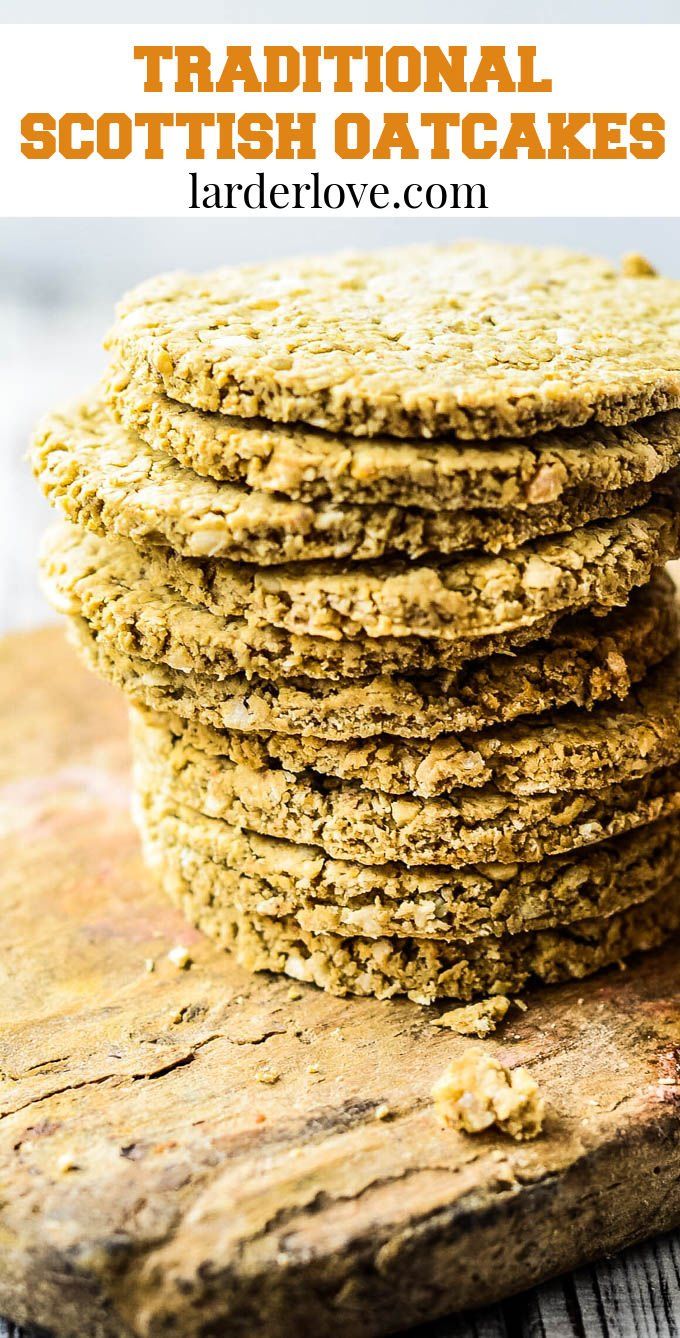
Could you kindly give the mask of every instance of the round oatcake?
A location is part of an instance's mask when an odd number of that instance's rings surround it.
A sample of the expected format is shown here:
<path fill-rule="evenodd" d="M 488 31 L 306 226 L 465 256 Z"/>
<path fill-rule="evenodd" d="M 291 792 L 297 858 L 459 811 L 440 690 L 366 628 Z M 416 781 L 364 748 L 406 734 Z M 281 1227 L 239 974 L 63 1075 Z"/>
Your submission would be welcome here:
<path fill-rule="evenodd" d="M 428 554 L 453 554 L 474 550 L 496 553 L 538 536 L 570 531 L 590 521 L 625 514 L 647 502 L 668 475 L 610 490 L 585 484 L 565 491 L 558 499 L 526 508 L 484 509 L 470 507 L 430 510 L 386 504 L 366 505 L 322 499 L 311 503 L 199 476 L 122 426 L 96 398 L 87 398 L 43 419 L 34 437 L 31 452 L 33 471 L 50 502 L 70 520 L 98 534 L 125 537 L 144 549 L 164 548 L 185 557 L 226 559 L 264 565 L 323 558 L 361 560 L 388 557 L 421 557 Z"/>
<path fill-rule="evenodd" d="M 281 770 L 321 786 L 326 781 L 359 783 L 368 789 L 429 799 L 461 788 L 487 786 L 517 796 L 568 793 L 641 777 L 652 771 L 680 762 L 680 653 L 676 652 L 654 669 L 622 702 L 605 702 L 589 712 L 578 709 L 555 710 L 482 731 L 407 738 L 384 734 L 365 739 L 333 740 L 288 733 L 268 733 L 213 728 L 165 710 L 156 717 L 163 727 L 170 730 L 181 748 L 207 756 L 218 768 L 222 761 L 252 769 Z"/>
<path fill-rule="evenodd" d="M 171 810 L 152 792 L 136 792 L 133 813 L 143 841 L 177 859 L 194 875 L 194 893 L 216 904 L 234 903 L 246 911 L 278 920 L 291 916 L 307 931 L 373 938 L 384 936 L 470 940 L 485 936 L 497 937 L 608 915 L 647 899 L 676 877 L 680 850 L 680 823 L 674 818 L 648 825 L 590 847 L 530 864 L 482 864 L 453 869 L 445 865 L 408 867 L 398 862 L 368 866 L 331 858 L 318 847 L 301 845 L 255 834 L 178 806 Z"/>
<path fill-rule="evenodd" d="M 188 559 L 157 549 L 142 554 L 130 540 L 98 537 L 74 527 L 62 526 L 47 541 L 42 570 L 67 610 L 90 616 L 82 609 L 68 606 L 70 595 L 82 601 L 86 593 L 104 618 L 116 620 L 114 588 L 128 601 L 127 618 L 137 610 L 154 634 L 187 639 L 184 667 L 202 671 L 207 660 L 216 660 L 225 637 L 233 642 L 235 624 L 241 624 L 247 637 L 263 635 L 266 628 L 324 641 L 379 640 L 389 669 L 390 639 L 405 642 L 404 655 L 408 657 L 408 641 L 419 638 L 447 643 L 458 662 L 504 648 L 509 649 L 544 636 L 562 615 L 590 608 L 601 613 L 626 602 L 635 586 L 647 584 L 655 570 L 680 552 L 680 513 L 677 478 L 647 504 L 620 518 L 592 523 L 567 535 L 535 540 L 495 556 L 478 554 L 422 559 L 354 563 L 312 562 L 259 567 L 216 559 Z M 176 622 L 170 630 L 162 609 L 173 608 Z"/>
<path fill-rule="evenodd" d="M 548 856 L 588 845 L 680 811 L 680 765 L 663 768 L 631 780 L 617 781 L 598 789 L 517 798 L 492 787 L 464 787 L 430 798 L 367 789 L 360 783 L 335 781 L 306 772 L 299 775 L 277 768 L 209 756 L 172 731 L 172 717 L 133 712 L 132 733 L 136 780 L 140 789 L 152 791 L 169 806 L 178 805 L 254 832 L 306 845 L 318 845 L 332 857 L 368 864 L 397 860 L 409 865 L 449 863 L 453 868 L 476 862 L 535 862 Z"/>
<path fill-rule="evenodd" d="M 266 733 L 273 731 L 321 740 L 355 740 L 389 733 L 404 738 L 435 737 L 447 731 L 477 730 L 572 704 L 589 711 L 598 703 L 620 698 L 677 644 L 677 610 L 674 587 L 661 573 L 648 586 L 634 592 L 628 605 L 600 619 L 587 615 L 563 618 L 549 636 L 514 654 L 496 653 L 451 669 L 428 673 L 383 673 L 374 660 L 360 660 L 361 667 L 374 669 L 368 678 L 338 677 L 337 665 L 325 663 L 328 677 L 311 678 L 313 647 L 344 650 L 343 643 L 282 636 L 276 670 L 290 673 L 288 678 L 263 677 L 273 653 L 242 645 L 241 649 L 261 672 L 227 672 L 240 658 L 225 656 L 216 673 L 171 668 L 167 661 L 173 654 L 167 638 L 159 647 L 166 659 L 146 660 L 134 650 L 137 625 L 132 618 L 126 635 L 131 644 L 123 650 L 124 632 L 109 634 L 73 611 L 68 618 L 69 633 L 78 652 L 91 669 L 122 690 L 133 703 L 221 729 Z M 401 642 L 405 648 L 413 644 L 436 662 L 445 659 L 443 642 L 438 658 L 438 643 Z M 306 659 L 307 676 L 299 672 Z M 361 649 L 355 640 L 348 647 Z"/>
<path fill-rule="evenodd" d="M 369 439 L 334 435 L 299 424 L 276 424 L 196 410 L 165 395 L 161 378 L 145 363 L 132 371 L 112 365 L 101 391 L 114 415 L 132 432 L 154 448 L 202 476 L 242 484 L 262 492 L 280 494 L 297 501 L 318 503 L 321 499 L 358 504 L 410 506 L 434 512 L 442 508 L 529 509 L 554 503 L 576 488 L 610 492 L 652 480 L 677 464 L 680 451 L 680 411 L 673 410 L 619 426 L 591 423 L 583 427 L 539 433 L 525 441 L 498 438 L 487 443 L 459 442 L 452 438 L 399 440 L 382 436 Z"/>
<path fill-rule="evenodd" d="M 524 932 L 498 938 L 487 936 L 469 942 L 401 937 L 344 937 L 338 934 L 317 934 L 303 928 L 293 916 L 277 919 L 239 908 L 234 902 L 209 895 L 211 880 L 201 878 L 202 857 L 196 854 L 185 864 L 181 854 L 150 840 L 145 843 L 145 860 L 169 897 L 192 923 L 223 947 L 234 951 L 240 964 L 249 969 L 281 972 L 296 980 L 315 984 L 335 994 L 373 995 L 383 999 L 402 994 L 423 1005 L 440 998 L 470 999 L 480 995 L 513 993 L 534 980 L 549 983 L 586 976 L 603 967 L 623 961 L 632 952 L 658 947 L 680 924 L 680 884 L 677 877 L 651 897 L 612 915 L 579 920 L 564 927 Z"/>
<path fill-rule="evenodd" d="M 200 409 L 281 421 L 300 421 L 358 435 L 434 436 L 453 431 L 464 438 L 527 437 L 540 430 L 589 422 L 624 423 L 680 404 L 680 283 L 653 276 L 617 272 L 610 262 L 568 251 L 465 241 L 442 247 L 426 246 L 271 262 L 198 275 L 174 273 L 145 282 L 122 300 L 107 345 L 127 370 L 150 366 L 171 398 Z"/>

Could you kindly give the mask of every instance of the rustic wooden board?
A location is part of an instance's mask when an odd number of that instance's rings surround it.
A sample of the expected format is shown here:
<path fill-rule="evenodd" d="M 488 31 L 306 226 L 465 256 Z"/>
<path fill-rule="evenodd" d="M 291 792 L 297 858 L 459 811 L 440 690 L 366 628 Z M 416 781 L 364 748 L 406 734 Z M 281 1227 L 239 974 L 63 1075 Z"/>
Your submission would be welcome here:
<path fill-rule="evenodd" d="M 0 942 L 0 1314 L 73 1335 L 289 1335 L 303 1325 L 331 1335 L 384 1333 L 454 1310 L 485 1303 L 680 1222 L 680 1030 L 677 945 L 589 983 L 532 993 L 526 1014 L 512 1014 L 489 1045 L 505 1062 L 529 1064 L 550 1102 L 545 1136 L 524 1147 L 492 1135 L 474 1139 L 439 1130 L 428 1099 L 432 1081 L 465 1041 L 431 1025 L 432 1012 L 406 1002 L 338 1001 L 309 987 L 289 999 L 290 981 L 246 975 L 187 926 L 163 900 L 142 870 L 128 814 L 125 714 L 117 697 L 77 667 L 58 630 L 47 629 L 6 639 L 0 653 L 3 918 Z M 178 942 L 189 944 L 195 965 L 181 973 L 164 956 Z M 263 1067 L 281 1075 L 272 1086 L 257 1080 Z M 379 1120 L 375 1110 L 386 1102 L 393 1117 Z"/>

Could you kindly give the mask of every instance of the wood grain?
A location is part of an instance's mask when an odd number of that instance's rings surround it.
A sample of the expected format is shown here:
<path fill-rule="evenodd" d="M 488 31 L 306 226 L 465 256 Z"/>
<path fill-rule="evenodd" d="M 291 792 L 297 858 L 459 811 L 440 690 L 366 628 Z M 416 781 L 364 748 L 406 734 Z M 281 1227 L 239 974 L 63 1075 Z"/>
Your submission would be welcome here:
<path fill-rule="evenodd" d="M 288 1335 L 300 1328 L 337 1335 L 383 1333 L 499 1298 L 680 1221 L 680 1021 L 677 1008 L 678 945 L 590 982 L 531 994 L 528 1012 L 511 1016 L 491 1044 L 504 1062 L 528 1064 L 550 1103 L 545 1136 L 519 1147 L 498 1136 L 469 1139 L 437 1127 L 429 1100 L 430 1084 L 464 1041 L 431 1025 L 432 1012 L 406 1002 L 339 1001 L 307 987 L 292 999 L 288 980 L 247 976 L 178 918 L 145 876 L 128 816 L 127 753 L 123 708 L 115 695 L 77 668 L 57 630 L 7 638 L 0 653 L 3 916 L 0 1117 L 0 1313 L 68 1335 Z M 626 1311 L 640 1326 L 663 1322 L 663 1305 L 633 1283 Z M 598 1302 L 577 1273 L 570 1305 L 599 1315 Z M 179 941 L 188 944 L 194 961 L 187 973 L 173 967 L 165 954 Z M 529 1331 L 542 1333 L 540 1291 Z M 279 1076 L 273 1084 L 260 1081 L 263 1068 Z M 392 1118 L 375 1118 L 386 1102 Z"/>

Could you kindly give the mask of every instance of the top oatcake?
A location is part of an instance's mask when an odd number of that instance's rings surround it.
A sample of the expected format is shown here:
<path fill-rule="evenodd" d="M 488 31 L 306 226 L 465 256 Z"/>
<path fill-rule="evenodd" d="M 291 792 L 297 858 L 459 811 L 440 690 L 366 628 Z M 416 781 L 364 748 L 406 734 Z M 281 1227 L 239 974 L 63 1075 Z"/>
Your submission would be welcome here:
<path fill-rule="evenodd" d="M 566 251 L 475 242 L 270 263 L 194 276 L 183 273 L 161 276 L 140 286 L 121 302 L 108 345 L 128 371 L 147 366 L 160 377 L 167 396 L 194 407 L 249 418 L 260 415 L 275 421 L 299 421 L 355 435 L 434 436 L 453 432 L 464 438 L 527 437 L 543 429 L 596 421 L 621 424 L 680 404 L 680 282 L 616 271 L 608 262 Z"/>

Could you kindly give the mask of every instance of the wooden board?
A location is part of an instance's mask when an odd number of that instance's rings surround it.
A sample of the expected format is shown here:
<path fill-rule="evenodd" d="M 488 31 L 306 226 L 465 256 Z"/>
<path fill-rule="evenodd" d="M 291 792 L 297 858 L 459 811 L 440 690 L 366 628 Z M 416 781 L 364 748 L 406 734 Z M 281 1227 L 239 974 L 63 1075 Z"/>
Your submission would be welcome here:
<path fill-rule="evenodd" d="M 527 1064 L 543 1086 L 550 1107 L 545 1135 L 531 1145 L 516 1145 L 501 1136 L 464 1137 L 439 1129 L 428 1098 L 432 1082 L 465 1041 L 432 1025 L 433 1012 L 407 1002 L 341 1001 L 304 986 L 293 1000 L 287 979 L 248 976 L 181 921 L 144 874 L 128 815 L 127 748 L 123 706 L 115 695 L 78 668 L 58 629 L 9 637 L 0 650 L 2 840 L 2 934 L 0 938 L 0 1313 L 68 1335 L 288 1336 L 302 1328 L 331 1335 L 386 1333 L 459 1308 L 485 1303 L 680 1222 L 680 1031 L 677 945 L 580 985 L 534 992 L 488 1044 L 504 1062 Z M 179 972 L 165 956 L 178 942 L 189 945 L 194 965 Z M 280 1075 L 273 1085 L 259 1081 L 263 1069 Z M 392 1117 L 375 1117 L 385 1103 Z"/>

